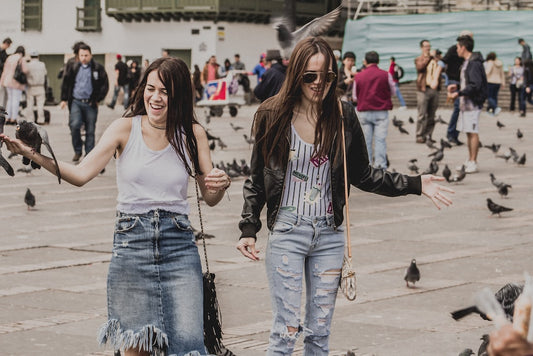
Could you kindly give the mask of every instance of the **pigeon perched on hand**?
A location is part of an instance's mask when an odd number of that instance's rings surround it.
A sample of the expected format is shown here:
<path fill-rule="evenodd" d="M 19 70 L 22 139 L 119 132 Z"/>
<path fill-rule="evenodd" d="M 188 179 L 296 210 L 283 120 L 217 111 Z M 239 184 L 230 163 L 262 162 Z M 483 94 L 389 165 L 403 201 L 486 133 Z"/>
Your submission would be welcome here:
<path fill-rule="evenodd" d="M 28 122 L 24 120 L 17 125 L 16 130 L 16 138 L 19 139 L 24 143 L 32 148 L 36 152 L 41 153 L 41 145 L 44 144 L 54 160 L 59 184 L 61 183 L 61 175 L 58 163 L 54 153 L 50 145 L 48 135 L 45 129 L 38 125 L 32 122 Z M 38 170 L 41 166 L 31 161 L 31 167 Z M 23 164 L 27 165 L 30 164 L 30 160 L 23 156 Z"/>
<path fill-rule="evenodd" d="M 35 196 L 32 193 L 28 187 L 27 190 L 25 194 L 24 201 L 27 206 L 27 209 L 30 210 L 35 206 L 36 202 Z"/>
<path fill-rule="evenodd" d="M 501 217 L 500 213 L 505 212 L 512 211 L 513 209 L 499 205 L 495 203 L 489 198 L 487 198 L 487 205 L 489 210 L 491 211 L 492 215 L 497 214 L 498 214 L 499 217 Z"/>
<path fill-rule="evenodd" d="M 414 285 L 416 282 L 420 280 L 420 272 L 416 264 L 416 260 L 414 259 L 413 258 L 408 268 L 406 269 L 404 279 L 406 281 L 406 285 L 409 289 L 410 287 L 409 282 L 410 282 Z"/>
<path fill-rule="evenodd" d="M 295 30 L 295 25 L 293 24 L 288 16 L 284 16 L 279 23 L 277 23 L 274 27 L 277 31 L 277 38 L 285 58 L 289 58 L 296 44 L 301 40 L 307 37 L 313 37 L 320 36 L 326 33 L 329 29 L 338 19 L 341 13 L 342 4 L 330 12 L 309 22 L 297 30 Z"/>

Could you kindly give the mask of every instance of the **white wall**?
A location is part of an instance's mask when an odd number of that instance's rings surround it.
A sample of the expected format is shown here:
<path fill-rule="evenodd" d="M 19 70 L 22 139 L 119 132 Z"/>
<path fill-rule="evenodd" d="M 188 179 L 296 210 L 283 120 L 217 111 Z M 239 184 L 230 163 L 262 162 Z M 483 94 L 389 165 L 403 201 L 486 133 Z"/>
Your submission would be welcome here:
<path fill-rule="evenodd" d="M 102 14 L 102 32 L 80 32 L 75 30 L 76 22 L 76 7 L 83 7 L 83 0 L 43 0 L 43 16 L 42 31 L 21 32 L 21 0 L 2 0 L 0 15 L 0 40 L 8 36 L 14 41 L 8 53 L 12 53 L 17 45 L 22 45 L 29 51 L 34 49 L 43 54 L 69 54 L 73 43 L 82 39 L 91 46 L 93 53 L 102 54 L 142 55 L 150 60 L 159 57 L 163 48 L 180 49 L 191 49 L 192 64 L 202 65 L 214 53 L 221 64 L 226 57 L 233 61 L 233 55 L 238 52 L 249 70 L 258 62 L 259 54 L 269 49 L 278 48 L 275 32 L 271 25 L 240 23 L 198 21 L 142 22 L 119 22 L 105 14 L 105 1 L 101 0 Z M 219 40 L 217 35 L 218 27 L 224 27 L 224 40 Z M 191 29 L 200 29 L 200 35 L 191 35 Z M 211 28 L 204 30 L 204 25 Z"/>

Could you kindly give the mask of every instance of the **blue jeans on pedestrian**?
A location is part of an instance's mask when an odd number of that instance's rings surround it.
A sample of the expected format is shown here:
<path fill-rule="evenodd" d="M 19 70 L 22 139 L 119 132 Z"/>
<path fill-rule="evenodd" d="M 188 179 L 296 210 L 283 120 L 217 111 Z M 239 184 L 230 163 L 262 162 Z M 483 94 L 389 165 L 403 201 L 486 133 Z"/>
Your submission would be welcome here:
<path fill-rule="evenodd" d="M 363 131 L 367 147 L 368 155 L 370 163 L 375 167 L 380 168 L 388 168 L 387 166 L 386 149 L 387 151 L 386 139 L 388 131 L 389 120 L 388 115 L 388 111 L 360 111 L 358 115 Z"/>
<path fill-rule="evenodd" d="M 450 140 L 456 140 L 458 139 L 459 131 L 456 130 L 457 122 L 459 117 L 460 109 L 460 101 L 458 96 L 454 101 L 454 103 L 452 115 L 449 122 L 447 130 L 447 139 Z M 449 80 L 449 84 L 448 85 L 454 84 L 459 85 L 459 82 L 453 80 Z"/>
<path fill-rule="evenodd" d="M 399 83 L 397 82 L 395 82 L 395 92 L 398 99 L 401 107 L 405 107 L 406 105 L 404 99 L 402 95 L 399 87 Z"/>
<path fill-rule="evenodd" d="M 343 259 L 345 241 L 342 229 L 335 229 L 333 215 L 313 217 L 299 215 L 281 210 L 269 236 L 265 260 L 273 312 L 273 324 L 269 340 L 267 355 L 291 355 L 298 337 L 303 332 L 305 336 L 304 343 L 304 355 L 311 355 L 315 356 L 328 355 L 330 328 L 334 310 Z M 303 278 L 305 278 L 306 291 L 305 320 L 301 325 L 300 312 Z M 288 327 L 295 328 L 297 332 L 290 332 Z"/>
<path fill-rule="evenodd" d="M 487 111 L 491 111 L 494 112 L 494 111 L 498 106 L 498 95 L 501 84 L 492 83 L 488 83 L 488 89 L 487 98 L 488 104 Z"/>
<path fill-rule="evenodd" d="M 87 154 L 94 148 L 95 142 L 95 127 L 97 119 L 98 110 L 97 106 L 92 106 L 90 103 L 81 101 L 76 99 L 73 99 L 70 109 L 69 121 L 69 125 L 71 132 L 72 144 L 76 154 L 82 154 L 83 142 L 81 135 L 81 129 L 83 125 L 85 128 L 85 154 Z"/>
<path fill-rule="evenodd" d="M 113 245 L 107 285 L 108 322 L 103 325 L 97 339 L 101 344 L 110 343 L 115 350 L 140 347 L 144 351 L 165 351 L 165 355 L 190 356 L 205 355 L 203 328 L 203 288 L 201 263 L 190 222 L 186 215 L 157 209 L 141 214 L 117 213 Z"/>
<path fill-rule="evenodd" d="M 123 102 L 124 109 L 127 109 L 129 102 L 129 84 L 124 85 L 115 86 L 114 88 L 114 92 L 112 100 L 110 104 L 109 104 L 113 109 L 115 105 L 121 88 L 122 88 L 124 93 Z"/>

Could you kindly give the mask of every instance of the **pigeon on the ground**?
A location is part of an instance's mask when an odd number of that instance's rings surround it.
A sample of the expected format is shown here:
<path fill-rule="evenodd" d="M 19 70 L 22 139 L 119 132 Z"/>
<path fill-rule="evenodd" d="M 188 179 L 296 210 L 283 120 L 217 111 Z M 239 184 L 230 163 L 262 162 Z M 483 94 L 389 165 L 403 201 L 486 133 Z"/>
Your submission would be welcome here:
<path fill-rule="evenodd" d="M 513 187 L 510 185 L 505 183 L 498 187 L 498 192 L 502 198 L 506 197 L 508 194 L 508 189 Z"/>
<path fill-rule="evenodd" d="M 414 123 L 414 119 L 410 116 L 408 120 L 409 123 L 412 124 Z"/>
<path fill-rule="evenodd" d="M 465 349 L 461 352 L 460 352 L 458 356 L 469 356 L 474 355 L 474 353 L 472 349 L 468 348 L 466 349 Z"/>
<path fill-rule="evenodd" d="M 446 164 L 443 170 L 442 169 L 442 174 L 444 178 L 445 178 L 447 182 L 450 182 L 451 172 L 447 164 Z"/>
<path fill-rule="evenodd" d="M 497 120 L 496 124 L 499 129 L 500 129 L 502 128 L 506 126 L 498 120 Z"/>
<path fill-rule="evenodd" d="M 514 148 L 510 147 L 509 146 L 509 151 L 512 157 L 514 162 L 517 162 L 520 157 L 516 150 Z"/>
<path fill-rule="evenodd" d="M 501 288 L 495 293 L 495 297 L 498 302 L 501 306 L 508 320 L 512 322 L 513 318 L 514 308 L 514 304 L 516 300 L 523 291 L 524 285 L 520 285 L 513 283 L 508 283 Z M 479 314 L 484 320 L 490 320 L 487 316 L 480 311 L 476 306 L 472 306 L 455 311 L 451 313 L 454 320 L 459 320 L 466 316 L 470 314 L 475 313 Z"/>
<path fill-rule="evenodd" d="M 485 334 L 479 339 L 483 341 L 482 342 L 479 347 L 477 355 L 480 356 L 488 356 L 487 349 L 489 342 L 489 335 L 487 334 Z"/>
<path fill-rule="evenodd" d="M 198 230 L 191 226 L 196 242 L 197 241 L 202 239 L 202 234 L 200 230 Z M 203 236 L 206 239 L 210 239 L 215 238 L 215 236 L 211 234 L 205 233 L 204 231 Z"/>
<path fill-rule="evenodd" d="M 501 144 L 499 144 L 491 143 L 493 144 L 489 146 L 485 145 L 484 147 L 490 149 L 493 153 L 497 153 L 499 150 L 501 146 Z"/>
<path fill-rule="evenodd" d="M 25 167 L 17 169 L 17 172 L 19 172 L 28 174 L 32 172 L 34 170 L 30 167 L 28 167 L 26 168 Z"/>
<path fill-rule="evenodd" d="M 440 123 L 443 124 L 448 125 L 448 122 L 447 122 L 443 119 L 441 115 L 439 115 L 437 119 L 435 121 L 436 123 Z"/>
<path fill-rule="evenodd" d="M 509 149 L 508 151 L 507 151 L 503 154 L 497 154 L 496 156 L 497 158 L 501 158 L 505 159 L 506 162 L 512 157 L 511 152 Z"/>
<path fill-rule="evenodd" d="M 398 127 L 398 128 L 400 132 L 400 133 L 409 135 L 409 133 L 405 128 L 404 130 L 403 126 L 402 126 Z"/>
<path fill-rule="evenodd" d="M 441 148 L 452 148 L 452 145 L 447 141 L 441 138 L 440 142 L 441 146 Z"/>
<path fill-rule="evenodd" d="M 431 149 L 437 149 L 437 148 L 434 143 L 433 140 L 432 140 L 428 137 L 425 142 L 427 147 Z"/>
<path fill-rule="evenodd" d="M 8 161 L 2 156 L 1 145 L 0 147 L 0 165 L 6 172 L 9 176 L 14 176 L 14 171 L 12 167 Z"/>
<path fill-rule="evenodd" d="M 24 201 L 27 206 L 28 211 L 29 210 L 35 206 L 36 201 L 35 197 L 32 193 L 28 187 L 27 190 L 25 194 Z"/>
<path fill-rule="evenodd" d="M 465 178 L 466 174 L 466 170 L 465 165 L 462 165 L 460 170 L 459 170 L 458 174 L 454 176 L 451 180 L 451 182 L 460 182 Z"/>
<path fill-rule="evenodd" d="M 395 127 L 399 127 L 403 126 L 404 122 L 401 120 L 397 119 L 396 115 L 394 115 L 392 119 L 392 122 Z"/>
<path fill-rule="evenodd" d="M 506 212 L 514 210 L 511 208 L 505 207 L 497 204 L 493 202 L 490 198 L 487 198 L 487 205 L 489 210 L 491 211 L 492 215 L 496 214 L 500 217 L 502 212 Z"/>
<path fill-rule="evenodd" d="M 220 139 L 218 139 L 218 143 L 221 150 L 224 150 L 222 149 L 227 148 L 227 145 Z"/>
<path fill-rule="evenodd" d="M 432 160 L 436 162 L 438 162 L 442 160 L 444 156 L 444 151 L 443 153 L 444 148 L 441 148 L 429 154 L 428 157 L 433 157 Z"/>
<path fill-rule="evenodd" d="M 516 135 L 518 139 L 522 139 L 523 138 L 523 134 L 519 128 L 518 127 L 516 134 Z"/>
<path fill-rule="evenodd" d="M 44 144 L 47 149 L 52 156 L 55 163 L 56 171 L 57 178 L 59 183 L 61 183 L 61 175 L 58 163 L 54 153 L 50 145 L 48 135 L 45 129 L 38 125 L 32 122 L 28 122 L 24 120 L 18 124 L 16 128 L 16 137 L 29 146 L 35 151 L 39 153 L 41 152 L 41 145 Z M 31 167 L 38 170 L 41 166 L 31 161 Z M 23 160 L 23 164 L 27 165 L 30 164 L 30 160 L 24 156 Z"/>
<path fill-rule="evenodd" d="M 520 165 L 524 165 L 526 162 L 526 153 L 525 153 L 517 160 L 517 164 Z"/>
<path fill-rule="evenodd" d="M 342 4 L 330 12 L 309 22 L 297 30 L 295 30 L 295 26 L 287 15 L 282 18 L 281 21 L 274 26 L 277 31 L 277 35 L 278 41 L 283 53 L 284 58 L 289 58 L 296 44 L 301 40 L 307 37 L 313 37 L 320 36 L 326 33 L 329 29 L 338 19 L 341 13 Z"/>
<path fill-rule="evenodd" d="M 419 172 L 419 168 L 416 164 L 416 159 L 413 160 L 412 159 L 408 165 L 408 169 L 412 172 L 418 174 Z"/>
<path fill-rule="evenodd" d="M 495 175 L 492 173 L 489 174 L 491 181 L 491 183 L 497 188 L 498 188 L 504 183 L 496 179 Z"/>
<path fill-rule="evenodd" d="M 416 282 L 420 280 L 420 272 L 416 264 L 416 260 L 414 259 L 413 258 L 409 266 L 406 270 L 405 272 L 404 279 L 406 281 L 406 285 L 409 289 L 410 288 L 409 283 L 410 282 L 414 285 Z"/>
<path fill-rule="evenodd" d="M 253 138 L 249 137 L 245 134 L 243 134 L 243 136 L 246 142 L 250 145 L 254 144 L 255 142 L 255 140 Z"/>
<path fill-rule="evenodd" d="M 214 140 L 212 140 L 209 145 L 210 150 L 213 151 L 216 147 L 216 141 Z"/>
<path fill-rule="evenodd" d="M 230 121 L 230 125 L 235 132 L 236 130 L 236 132 L 243 129 L 243 127 L 236 125 L 235 125 L 231 122 Z"/>
<path fill-rule="evenodd" d="M 421 174 L 435 174 L 438 172 L 439 168 L 438 163 L 434 160 L 432 160 L 429 165 L 429 167 Z"/>

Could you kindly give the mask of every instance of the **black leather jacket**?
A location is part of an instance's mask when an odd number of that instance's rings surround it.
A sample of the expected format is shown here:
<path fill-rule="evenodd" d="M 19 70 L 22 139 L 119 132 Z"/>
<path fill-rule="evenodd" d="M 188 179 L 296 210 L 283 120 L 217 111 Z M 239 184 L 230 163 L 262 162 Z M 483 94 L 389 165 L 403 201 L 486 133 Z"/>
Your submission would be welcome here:
<path fill-rule="evenodd" d="M 397 196 L 411 194 L 421 194 L 421 180 L 420 176 L 413 177 L 380 169 L 373 168 L 369 163 L 365 140 L 359 121 L 352 105 L 343 102 L 343 118 L 345 126 L 345 142 L 347 153 L 348 179 L 351 184 L 363 190 L 387 196 Z M 271 161 L 267 166 L 263 160 L 261 143 L 255 143 L 252 153 L 250 177 L 245 181 L 243 189 L 244 204 L 239 225 L 241 232 L 241 237 L 255 237 L 261 227 L 260 214 L 266 202 L 267 208 L 267 226 L 271 231 L 275 223 L 282 198 L 286 171 L 286 167 L 280 166 Z M 344 189 L 344 174 L 342 160 L 338 163 L 332 165 L 331 174 L 332 201 L 335 227 L 341 225 L 344 219 L 343 210 L 345 204 Z M 255 117 L 257 128 L 265 127 L 261 124 L 261 120 L 271 120 L 276 113 L 276 102 L 277 96 L 265 101 L 258 109 Z M 336 157 L 333 150 L 328 157 Z M 260 132 L 257 136 L 261 136 Z"/>
<path fill-rule="evenodd" d="M 108 77 L 104 67 L 100 64 L 91 59 L 90 65 L 91 67 L 91 81 L 93 90 L 89 99 L 92 106 L 96 107 L 100 101 L 104 100 L 108 92 L 109 88 Z M 73 100 L 73 94 L 76 76 L 81 66 L 79 62 L 72 63 L 70 68 L 67 63 L 66 69 L 63 74 L 63 80 L 61 90 L 61 100 L 68 102 L 69 111 Z"/>

